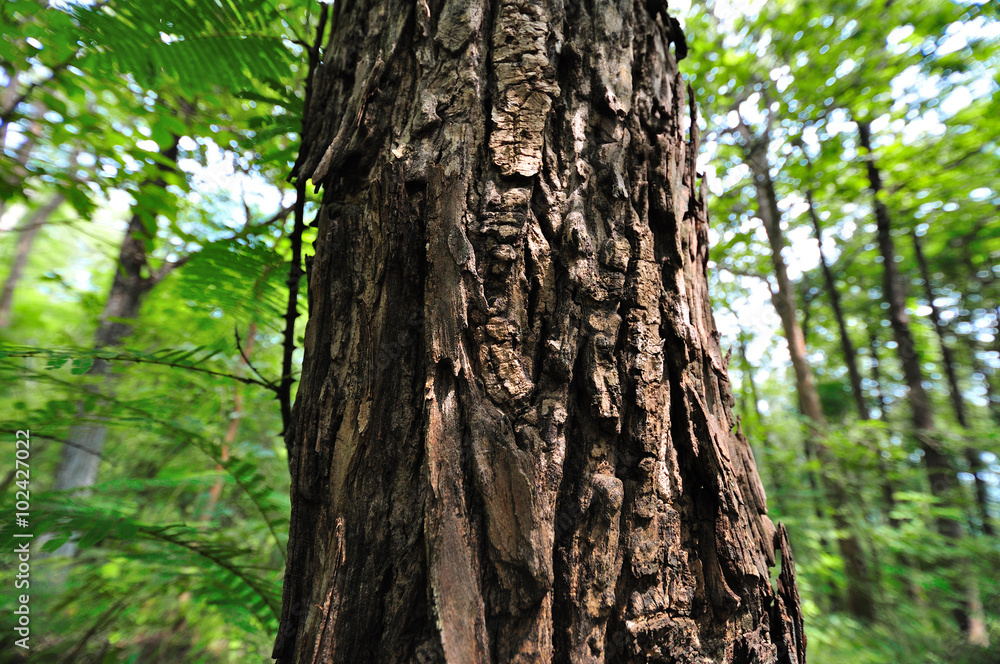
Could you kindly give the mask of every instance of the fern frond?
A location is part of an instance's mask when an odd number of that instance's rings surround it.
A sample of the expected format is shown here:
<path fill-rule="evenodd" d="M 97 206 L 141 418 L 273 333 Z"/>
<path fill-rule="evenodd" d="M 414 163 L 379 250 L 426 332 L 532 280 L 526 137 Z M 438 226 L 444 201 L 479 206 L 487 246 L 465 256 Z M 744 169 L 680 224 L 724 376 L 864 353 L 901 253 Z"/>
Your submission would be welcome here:
<path fill-rule="evenodd" d="M 280 332 L 287 299 L 287 260 L 264 242 L 243 243 L 224 240 L 206 244 L 187 264 L 177 277 L 178 294 L 182 299 L 207 308 L 219 308 L 235 318 L 250 318 L 262 321 L 275 332 Z"/>
<path fill-rule="evenodd" d="M 254 553 L 234 542 L 183 524 L 158 525 L 142 522 L 125 512 L 94 500 L 84 500 L 63 494 L 49 494 L 36 498 L 32 506 L 32 527 L 35 532 L 56 535 L 43 547 L 48 550 L 56 548 L 72 536 L 79 536 L 77 543 L 80 549 L 87 549 L 100 543 L 120 551 L 129 559 L 153 567 L 159 566 L 174 577 L 185 574 L 185 568 L 208 568 L 207 573 L 199 574 L 199 578 L 206 582 L 202 589 L 211 603 L 246 608 L 265 629 L 275 630 L 280 610 L 280 591 L 276 583 L 261 576 L 259 567 L 247 564 L 241 560 Z M 6 522 L 0 528 L 0 536 L 10 539 L 16 529 Z"/>
<path fill-rule="evenodd" d="M 178 349 L 168 348 L 148 352 L 126 349 L 99 349 L 79 347 L 38 348 L 40 347 L 7 344 L 0 342 L 0 360 L 7 357 L 22 358 L 43 358 L 47 360 L 46 369 L 58 369 L 71 362 L 73 374 L 82 374 L 89 370 L 95 359 L 165 366 L 261 386 L 273 390 L 275 383 L 207 368 L 202 365 L 224 351 L 218 347 L 214 349 L 204 346 Z"/>
<path fill-rule="evenodd" d="M 95 71 L 107 74 L 131 74 L 140 86 L 154 89 L 167 80 L 174 80 L 187 92 L 209 92 L 218 87 L 230 90 L 257 89 L 264 83 L 275 90 L 284 90 L 277 82 L 289 77 L 293 56 L 288 38 L 281 29 L 281 16 L 266 1 L 250 0 L 234 3 L 221 0 L 149 0 L 144 3 L 119 0 L 90 7 L 74 4 L 70 10 L 82 30 L 81 42 L 86 45 L 91 66 Z"/>
<path fill-rule="evenodd" d="M 88 396 L 112 405 L 116 411 L 116 418 L 120 421 L 131 419 L 146 426 L 152 426 L 175 441 L 179 447 L 193 446 L 218 465 L 232 478 L 251 502 L 261 516 L 283 558 L 285 554 L 283 543 L 278 535 L 278 528 L 286 523 L 285 511 L 275 498 L 275 493 L 266 480 L 256 469 L 255 465 L 230 452 L 228 459 L 224 458 L 220 445 L 194 431 L 158 417 L 147 409 L 139 407 L 127 401 L 92 391 L 87 392 Z M 22 373 L 72 389 L 77 388 L 74 384 L 56 377 L 53 373 L 21 368 Z"/>

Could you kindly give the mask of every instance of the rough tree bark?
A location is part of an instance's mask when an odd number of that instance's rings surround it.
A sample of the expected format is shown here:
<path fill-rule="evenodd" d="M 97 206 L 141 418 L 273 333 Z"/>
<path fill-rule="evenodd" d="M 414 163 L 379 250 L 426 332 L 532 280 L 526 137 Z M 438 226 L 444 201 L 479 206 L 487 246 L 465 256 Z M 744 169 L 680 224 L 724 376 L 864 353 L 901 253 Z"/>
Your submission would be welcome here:
<path fill-rule="evenodd" d="M 680 55 L 687 49 L 677 23 L 659 3 L 449 0 L 362 0 L 333 4 L 329 46 L 313 78 L 296 175 L 324 186 L 309 285 L 310 314 L 300 386 L 289 432 L 292 508 L 282 619 L 274 654 L 280 664 L 320 662 L 804 662 L 804 641 L 787 538 L 766 516 L 765 500 L 748 443 L 733 431 L 732 396 L 707 297 L 707 209 L 694 167 L 698 140 L 670 43 Z M 778 591 L 768 582 L 776 548 L 783 554 Z"/>
<path fill-rule="evenodd" d="M 897 347 L 896 353 L 903 369 L 915 438 L 923 454 L 923 459 L 929 477 L 931 493 L 946 506 L 956 506 L 959 489 L 958 479 L 951 462 L 934 434 L 934 421 L 931 402 L 923 383 L 923 371 L 910 325 L 910 318 L 906 303 L 906 288 L 899 271 L 889 212 L 883 200 L 882 178 L 872 149 L 870 124 L 864 120 L 856 122 L 872 196 L 878 246 L 883 262 L 883 295 L 889 306 L 889 321 Z M 974 579 L 970 578 L 966 580 L 968 611 L 959 608 L 955 612 L 957 621 L 965 628 L 970 642 L 981 645 L 988 645 L 988 636 Z M 963 535 L 961 524 L 956 518 L 940 515 L 936 520 L 938 531 L 949 540 L 960 540 Z"/>
<path fill-rule="evenodd" d="M 821 466 L 819 475 L 825 495 L 832 508 L 832 516 L 838 532 L 837 545 L 845 566 L 847 610 L 860 619 L 873 620 L 875 606 L 871 573 L 862 547 L 847 513 L 849 502 L 847 488 L 834 474 L 840 463 L 825 443 L 826 421 L 812 369 L 806 355 L 805 335 L 797 317 L 797 293 L 789 277 L 784 255 L 786 245 L 777 194 L 771 174 L 767 151 L 770 144 L 770 118 L 767 129 L 756 136 L 740 115 L 738 129 L 744 141 L 745 160 L 753 176 L 759 216 L 768 239 L 777 291 L 768 284 L 773 305 L 780 319 L 795 377 L 799 408 L 810 424 L 805 443 L 807 458 L 814 452 Z"/>

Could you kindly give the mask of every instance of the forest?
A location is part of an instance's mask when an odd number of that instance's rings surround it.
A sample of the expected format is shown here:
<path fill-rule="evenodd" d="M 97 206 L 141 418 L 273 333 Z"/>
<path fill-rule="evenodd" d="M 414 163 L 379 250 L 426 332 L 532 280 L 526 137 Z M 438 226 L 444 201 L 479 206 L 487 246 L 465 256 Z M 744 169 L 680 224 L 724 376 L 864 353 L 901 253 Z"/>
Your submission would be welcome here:
<path fill-rule="evenodd" d="M 585 662 L 1000 663 L 1000 6 L 994 0 L 675 0 L 4 0 L 0 7 L 0 426 L 4 443 L 0 467 L 0 663 Z"/>

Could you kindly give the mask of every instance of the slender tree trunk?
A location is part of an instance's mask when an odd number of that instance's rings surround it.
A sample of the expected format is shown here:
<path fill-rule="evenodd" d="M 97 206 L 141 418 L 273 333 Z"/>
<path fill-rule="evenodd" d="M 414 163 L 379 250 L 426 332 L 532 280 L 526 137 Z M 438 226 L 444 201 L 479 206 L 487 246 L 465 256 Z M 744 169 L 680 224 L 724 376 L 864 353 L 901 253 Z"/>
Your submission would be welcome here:
<path fill-rule="evenodd" d="M 15 154 L 14 159 L 3 165 L 0 175 L 8 180 L 8 185 L 15 188 L 22 184 L 28 173 L 26 165 L 35 144 L 35 140 L 40 131 L 39 123 L 26 119 L 21 144 Z M 7 118 L 16 104 L 18 92 L 17 72 L 11 69 L 9 83 L 0 93 L 0 114 Z M 9 126 L 9 122 L 0 122 L 0 153 L 5 152 Z M 6 211 L 6 200 L 0 199 L 0 219 Z M 44 109 L 38 109 L 41 113 Z"/>
<path fill-rule="evenodd" d="M 18 79 L 19 73 L 12 68 L 7 70 L 8 83 L 0 91 L 0 113 L 5 117 L 10 113 L 18 94 Z M 6 146 L 6 140 L 9 126 L 9 122 L 2 122 L 0 125 L 0 149 Z M 0 215 L 3 211 L 2 206 L 0 208 Z"/>
<path fill-rule="evenodd" d="M 747 418 L 752 413 L 759 428 L 767 435 L 766 429 L 763 426 L 763 416 L 760 410 L 759 404 L 760 400 L 759 394 L 754 377 L 754 367 L 751 365 L 747 355 L 747 346 L 744 340 L 740 340 L 738 345 L 740 358 L 743 372 L 746 379 L 750 398 L 752 401 L 752 408 L 744 408 Z"/>
<path fill-rule="evenodd" d="M 888 404 L 882 384 L 880 362 L 878 353 L 879 343 L 877 331 L 877 326 L 873 324 L 869 324 L 867 328 L 869 340 L 869 349 L 870 355 L 872 379 L 875 384 L 876 394 L 876 404 L 880 419 L 886 422 L 888 409 Z"/>
<path fill-rule="evenodd" d="M 826 445 L 824 440 L 826 423 L 811 366 L 808 362 L 803 330 L 797 319 L 797 301 L 795 289 L 789 278 L 783 252 L 786 245 L 781 223 L 781 215 L 767 157 L 768 136 L 752 136 L 748 126 L 741 121 L 739 127 L 747 145 L 746 160 L 754 177 L 758 209 L 769 243 L 777 290 L 771 290 L 772 301 L 781 322 L 796 380 L 796 390 L 801 411 L 810 423 L 810 429 L 805 442 L 808 457 L 812 448 L 821 465 L 820 477 L 825 493 L 831 504 L 834 523 L 838 531 L 837 542 L 845 567 L 848 612 L 861 619 L 874 620 L 874 599 L 871 576 L 864 553 L 847 513 L 849 502 L 847 488 L 834 474 L 839 465 L 838 461 Z"/>
<path fill-rule="evenodd" d="M 292 513 L 281 625 L 274 653 L 279 663 L 400 662 L 804 662 L 804 645 L 787 538 L 770 523 L 749 444 L 733 431 L 732 397 L 707 295 L 707 222 L 703 184 L 696 179 L 697 132 L 669 43 L 686 50 L 676 20 L 632 2 L 535 3 L 526 0 L 426 2 L 360 0 L 333 4 L 331 45 L 314 77 L 295 174 L 325 187 L 309 287 L 311 305 L 300 386 L 289 431 Z M 778 591 L 768 583 L 775 545 L 783 553 Z"/>
<path fill-rule="evenodd" d="M 833 273 L 828 264 L 823 248 L 822 230 L 818 216 L 815 210 L 812 189 L 806 189 L 807 210 L 814 229 L 819 249 L 820 262 L 829 299 L 838 327 L 841 343 L 841 347 L 847 369 L 853 397 L 860 419 L 865 421 L 871 418 L 863 390 L 861 377 L 857 364 L 857 352 L 850 337 L 841 305 L 840 296 Z"/>
<path fill-rule="evenodd" d="M 947 506 L 955 505 L 959 487 L 956 473 L 935 436 L 931 403 L 923 384 L 923 373 L 915 343 L 909 324 L 905 288 L 898 268 L 888 209 L 882 200 L 882 179 L 872 151 L 870 125 L 864 121 L 857 121 L 860 143 L 865 152 L 866 168 L 873 199 L 879 249 L 883 260 L 883 294 L 889 305 L 890 323 L 897 346 L 897 353 L 903 368 L 914 430 L 929 475 L 931 492 Z M 985 632 L 981 607 L 978 599 L 967 604 L 971 611 L 961 610 L 956 611 L 957 620 L 967 631 L 970 641 L 982 644 L 982 636 Z M 952 517 L 938 516 L 937 528 L 946 538 L 957 541 L 963 537 L 961 523 Z"/>
<path fill-rule="evenodd" d="M 920 239 L 914 231 L 911 236 L 914 249 L 914 253 L 923 285 L 925 298 L 927 299 L 930 310 L 930 319 L 939 341 L 945 373 L 949 386 L 954 415 L 962 428 L 969 427 L 964 399 L 959 387 L 955 361 L 951 346 L 947 343 L 946 324 L 936 303 L 927 262 L 925 257 Z"/>
<path fill-rule="evenodd" d="M 866 163 L 870 187 L 873 193 L 878 242 L 884 266 L 883 281 L 883 294 L 889 306 L 890 322 L 907 386 L 912 418 L 918 441 L 924 453 L 934 495 L 942 497 L 952 503 L 957 483 L 956 476 L 948 460 L 941 451 L 932 434 L 934 424 L 931 403 L 923 384 L 923 373 L 912 333 L 909 324 L 905 289 L 899 272 L 888 210 L 881 199 L 881 177 L 871 151 L 869 124 L 858 122 L 861 143 L 867 154 Z M 950 537 L 959 537 L 962 529 L 956 520 L 943 518 L 939 520 L 940 531 Z"/>
<path fill-rule="evenodd" d="M 759 211 L 769 243 L 777 290 L 771 290 L 772 302 L 781 321 L 795 375 L 798 398 L 803 415 L 818 425 L 825 425 L 825 419 L 812 370 L 808 362 L 803 331 L 796 318 L 797 310 L 796 293 L 787 272 L 787 268 L 782 251 L 786 247 L 777 196 L 769 171 L 769 165 L 752 156 L 749 161 L 753 172 Z"/>
<path fill-rule="evenodd" d="M 882 385 L 878 348 L 879 344 L 875 325 L 869 324 L 867 329 L 869 338 L 869 348 L 871 364 L 872 379 L 875 384 L 876 394 L 876 402 L 880 420 L 887 423 L 887 404 Z M 891 527 L 898 528 L 899 523 L 892 513 L 895 507 L 895 491 L 890 471 L 879 449 L 878 454 L 878 466 L 882 476 L 881 489 L 887 515 L 887 520 Z"/>
<path fill-rule="evenodd" d="M 983 376 L 983 385 L 988 404 L 987 407 L 994 422 L 1000 427 L 1000 388 L 997 387 L 995 371 L 989 368 L 980 360 L 977 357 L 974 362 L 975 370 Z"/>
<path fill-rule="evenodd" d="M 113 281 L 95 333 L 95 347 L 117 347 L 132 330 L 132 322 L 138 315 L 142 300 L 153 284 L 151 279 L 143 273 L 147 263 L 145 230 L 137 213 L 131 219 L 123 239 Z M 75 445 L 64 445 L 61 463 L 57 472 L 54 489 L 61 490 L 90 486 L 95 480 L 106 431 L 104 423 L 88 423 L 75 424 L 71 429 L 68 438 Z M 105 377 L 101 382 L 107 383 L 111 365 L 106 360 L 96 359 L 87 375 Z M 88 419 L 88 414 L 81 410 L 78 417 L 82 420 Z"/>
<path fill-rule="evenodd" d="M 1000 426 L 1000 392 L 995 383 L 995 371 L 988 367 L 979 354 L 987 352 L 981 343 L 976 339 L 974 333 L 963 337 L 969 354 L 972 371 L 982 376 L 982 383 L 987 401 L 987 407 L 990 417 L 996 425 Z M 994 335 L 1000 334 L 995 328 Z"/>
<path fill-rule="evenodd" d="M 983 376 L 984 385 L 987 395 L 990 412 L 995 422 L 1000 426 L 1000 387 L 996 385 L 997 371 L 989 369 L 979 358 L 978 352 L 989 351 L 989 347 L 985 347 L 972 335 L 968 335 L 970 351 Z M 994 298 L 992 305 L 988 304 L 990 301 L 986 296 L 987 287 L 995 286 L 997 281 L 991 269 L 986 272 L 987 276 L 983 279 L 973 262 L 971 256 L 964 256 L 967 271 L 979 285 L 979 289 L 984 297 L 984 304 L 993 314 L 992 350 L 1000 355 L 1000 307 Z"/>
<path fill-rule="evenodd" d="M 233 385 L 233 406 L 220 450 L 220 459 L 223 464 L 229 460 L 230 450 L 236 439 L 244 415 L 243 406 L 242 386 L 238 382 Z M 210 490 L 208 503 L 201 516 L 202 522 L 210 519 L 224 488 L 224 480 L 220 476 Z M 248 326 L 247 340 L 241 350 L 242 360 L 249 365 L 253 350 L 256 331 L 256 325 L 252 323 Z M 224 467 L 220 464 L 215 467 L 217 471 L 222 471 Z"/>
<path fill-rule="evenodd" d="M 965 400 L 960 389 L 953 350 L 947 339 L 947 324 L 942 317 L 940 309 L 936 304 L 928 266 L 920 238 L 913 232 L 912 237 L 915 255 L 923 283 L 924 293 L 929 305 L 931 322 L 938 337 L 946 377 L 948 381 L 953 411 L 957 422 L 962 428 L 968 430 L 969 425 Z M 970 472 L 974 478 L 974 488 L 977 506 L 984 535 L 992 535 L 994 531 L 989 514 L 987 488 L 979 473 L 985 471 L 978 449 L 967 445 L 963 451 Z"/>
<path fill-rule="evenodd" d="M 132 330 L 134 320 L 138 317 L 143 298 L 165 273 L 153 274 L 148 263 L 148 245 L 150 238 L 138 213 L 134 213 L 124 234 L 110 290 L 95 332 L 95 347 L 100 348 L 119 346 Z M 79 404 L 77 422 L 71 427 L 68 436 L 69 445 L 63 445 L 53 489 L 58 490 L 84 489 L 95 484 L 107 432 L 107 425 L 97 420 Z M 88 372 L 89 376 L 97 377 L 91 388 L 109 392 L 113 383 L 110 362 L 97 358 Z M 177 141 L 163 152 L 162 156 L 169 164 L 177 160 Z M 71 540 L 57 550 L 56 555 L 72 556 L 77 548 Z M 156 178 L 143 186 L 162 187 L 166 183 Z M 168 168 L 161 164 L 160 169 Z"/>
<path fill-rule="evenodd" d="M 738 344 L 738 350 L 741 363 L 741 368 L 749 389 L 749 399 L 744 395 L 743 403 L 744 417 L 748 420 L 752 414 L 756 432 L 764 438 L 760 444 L 765 451 L 770 447 L 769 437 L 759 405 L 759 396 L 754 377 L 754 368 L 750 363 L 747 354 L 746 342 L 741 339 Z M 761 477 L 772 486 L 779 497 L 783 492 L 783 488 L 779 473 L 774 473 L 770 465 L 762 459 L 761 468 Z M 771 501 L 772 505 L 777 503 L 777 496 L 773 496 Z M 747 406 L 747 401 L 752 401 L 752 408 Z"/>
<path fill-rule="evenodd" d="M 19 236 L 11 268 L 0 294 L 0 329 L 10 326 L 14 293 L 27 265 L 34 242 L 42 228 L 49 218 L 62 203 L 64 199 L 62 195 L 57 194 L 46 203 L 25 216 L 18 230 Z"/>

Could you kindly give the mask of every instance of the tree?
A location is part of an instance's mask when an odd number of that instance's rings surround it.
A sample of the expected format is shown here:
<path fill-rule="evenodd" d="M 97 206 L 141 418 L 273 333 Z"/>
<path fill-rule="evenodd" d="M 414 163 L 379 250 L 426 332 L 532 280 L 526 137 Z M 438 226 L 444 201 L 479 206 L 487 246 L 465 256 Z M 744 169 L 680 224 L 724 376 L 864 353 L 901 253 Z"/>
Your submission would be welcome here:
<path fill-rule="evenodd" d="M 18 230 L 19 236 L 12 265 L 0 293 L 0 328 L 7 327 L 10 323 L 14 292 L 28 262 L 31 248 L 43 226 L 64 201 L 63 197 L 57 194 L 44 204 L 25 215 L 20 224 Z"/>
<path fill-rule="evenodd" d="M 150 290 L 176 266 L 168 261 L 159 269 L 150 269 L 148 246 L 152 241 L 141 214 L 137 209 L 130 219 L 120 247 L 117 265 L 103 310 L 95 332 L 95 347 L 102 348 L 119 346 L 131 332 L 134 320 L 138 317 L 142 301 Z M 71 429 L 68 439 L 70 444 L 63 446 L 60 465 L 56 474 L 54 486 L 58 491 L 92 486 L 96 479 L 107 430 L 104 424 L 91 422 L 81 405 L 80 422 Z M 97 359 L 87 372 L 93 376 L 104 377 L 104 384 L 111 382 L 109 377 L 111 366 L 106 360 Z M 163 151 L 164 162 L 176 163 L 178 150 L 176 139 L 173 145 Z M 156 179 L 145 184 L 148 188 L 163 189 L 165 180 Z M 67 543 L 61 551 L 70 556 L 75 550 L 75 545 Z M 158 170 L 165 171 L 169 167 L 158 163 Z"/>
<path fill-rule="evenodd" d="M 851 614 L 861 619 L 870 620 L 874 618 L 874 609 L 872 587 L 863 550 L 852 528 L 846 509 L 848 501 L 847 490 L 832 474 L 838 463 L 825 442 L 826 419 L 812 369 L 807 358 L 804 330 L 797 318 L 797 295 L 789 276 L 784 253 L 786 242 L 780 209 L 768 157 L 771 141 L 773 114 L 768 111 L 766 125 L 758 135 L 744 120 L 740 111 L 736 110 L 739 134 L 744 142 L 744 160 L 752 174 L 759 216 L 766 233 L 777 289 L 770 287 L 772 304 L 781 321 L 794 373 L 799 409 L 808 421 L 810 428 L 805 447 L 809 456 L 815 455 L 821 466 L 821 480 L 833 509 L 833 518 L 839 533 L 837 541 L 839 551 L 844 560 L 847 591 L 847 607 Z"/>
<path fill-rule="evenodd" d="M 960 388 L 954 353 L 948 341 L 947 326 L 936 300 L 930 273 L 920 238 L 915 232 L 911 237 L 916 260 L 919 268 L 921 280 L 930 311 L 931 322 L 938 337 L 943 365 L 948 384 L 955 419 L 962 429 L 968 431 L 970 424 L 965 399 Z M 988 535 L 994 534 L 988 509 L 987 487 L 979 475 L 982 465 L 979 451 L 967 445 L 963 451 L 970 472 L 974 477 L 976 502 L 983 532 Z"/>
<path fill-rule="evenodd" d="M 662 661 L 805 662 L 804 637 L 787 537 L 770 522 L 749 443 L 734 430 L 733 399 L 707 296 L 707 220 L 704 189 L 694 168 L 699 136 L 676 60 L 688 50 L 677 20 L 642 3 L 587 2 L 572 6 L 506 0 L 493 9 L 473 0 L 443 3 L 359 2 L 334 4 L 328 50 L 318 59 L 324 24 L 319 26 L 303 125 L 303 148 L 293 174 L 324 188 L 309 282 L 309 318 L 299 393 L 286 441 L 292 478 L 292 511 L 281 623 L 274 655 L 279 662 L 607 662 Z M 768 579 L 778 548 L 783 568 L 776 592 Z"/>
<path fill-rule="evenodd" d="M 177 13 L 173 4 L 150 20 L 134 16 L 135 6 L 91 6 L 24 14 L 24 7 L 3 19 L 14 26 L 36 26 L 48 42 L 59 44 L 69 35 L 84 34 L 59 64 L 50 64 L 34 75 L 45 85 L 11 76 L 8 85 L 10 98 L 2 108 L 3 129 L 20 120 L 19 133 L 34 137 L 22 143 L 23 162 L 3 179 L 22 188 L 24 177 L 41 169 L 27 160 L 32 151 L 58 153 L 65 136 L 83 134 L 81 151 L 96 156 L 110 172 L 133 170 L 135 202 L 118 249 L 114 273 L 94 335 L 94 347 L 103 350 L 120 346 L 129 338 L 149 291 L 190 258 L 199 244 L 186 229 L 181 213 L 192 206 L 183 199 L 190 190 L 189 176 L 177 167 L 181 136 L 230 135 L 229 147 L 251 144 L 260 149 L 275 141 L 240 126 L 252 124 L 259 129 L 269 129 L 258 113 L 246 115 L 232 108 L 233 96 L 253 84 L 257 95 L 280 87 L 280 66 L 288 60 L 279 29 L 269 26 L 257 2 L 243 6 L 252 12 L 248 17 L 208 2 L 185 6 L 183 16 L 161 17 Z M 109 426 L 81 401 L 76 422 L 68 434 L 53 485 L 56 490 L 85 489 L 95 483 Z M 109 109 L 97 107 L 97 94 L 83 95 L 79 85 L 61 79 L 71 62 L 93 73 L 114 73 L 125 78 L 123 83 L 103 82 L 101 102 L 112 107 L 111 132 L 54 131 L 45 112 L 23 110 L 30 95 L 44 94 L 46 104 L 60 108 L 65 116 L 94 116 Z M 26 219 L 16 258 L 0 299 L 0 326 L 4 326 L 16 284 L 27 260 L 32 240 L 50 213 L 74 190 L 70 189 Z M 90 395 L 113 392 L 114 377 L 110 361 L 97 357 L 87 373 L 91 376 Z M 47 54 L 50 49 L 32 36 L 21 45 L 26 54 L 11 49 L 23 63 L 5 53 L 3 60 L 16 62 L 27 72 L 41 67 L 35 51 Z M 80 168 L 61 168 L 69 187 L 122 186 L 113 178 L 94 176 L 80 182 Z M 106 155 L 125 152 L 114 140 L 119 139 L 136 154 L 137 170 L 107 161 Z M 211 59 L 193 43 L 226 42 L 224 53 L 212 53 Z M 247 225 L 240 233 L 245 236 L 267 231 L 267 224 L 252 226 L 247 208 Z M 206 59 L 210 77 L 191 67 L 191 57 Z M 154 143 L 156 158 L 140 146 L 141 142 Z M 69 541 L 60 551 L 72 555 L 76 545 Z M 245 29 L 239 38 L 227 33 L 236 27 Z M 290 370 L 281 383 L 290 386 Z M 270 222 L 282 221 L 286 215 L 277 215 Z M 165 33 L 175 38 L 163 41 Z"/>
<path fill-rule="evenodd" d="M 887 207 L 882 199 L 882 178 L 872 148 L 870 122 L 857 121 L 860 144 L 865 152 L 867 173 L 874 201 L 873 208 L 877 229 L 877 240 L 883 260 L 883 290 L 888 306 L 890 322 L 907 387 L 907 397 L 910 403 L 914 434 L 922 451 L 932 493 L 948 506 L 957 502 L 958 482 L 949 457 L 944 453 L 940 442 L 935 439 L 931 400 L 923 385 L 923 374 L 907 311 L 905 290 L 900 278 L 891 230 L 891 218 Z M 967 630 L 970 643 L 986 646 L 989 640 L 975 579 L 971 578 L 966 581 L 969 609 L 955 609 L 956 619 Z M 939 516 L 936 520 L 939 532 L 949 539 L 958 540 L 963 536 L 960 521 L 948 516 Z"/>

